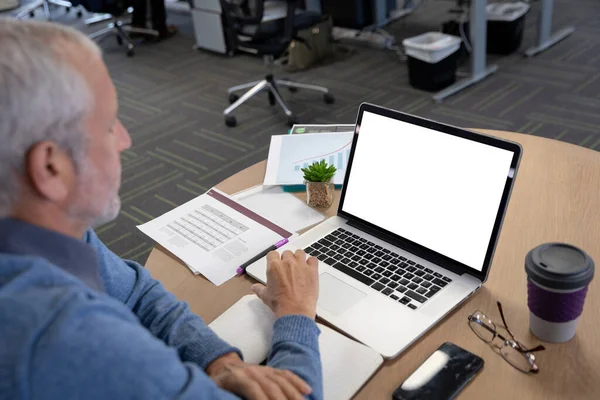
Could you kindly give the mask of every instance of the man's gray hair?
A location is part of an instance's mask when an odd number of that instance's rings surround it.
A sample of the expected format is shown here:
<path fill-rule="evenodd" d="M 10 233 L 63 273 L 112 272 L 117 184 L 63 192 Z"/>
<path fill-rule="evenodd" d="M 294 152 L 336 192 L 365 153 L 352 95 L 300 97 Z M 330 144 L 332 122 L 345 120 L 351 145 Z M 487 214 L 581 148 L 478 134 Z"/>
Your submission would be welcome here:
<path fill-rule="evenodd" d="M 8 216 L 12 205 L 18 200 L 19 182 L 24 173 L 25 156 L 34 144 L 46 140 L 52 141 L 71 154 L 76 166 L 80 168 L 85 148 L 85 138 L 82 128 L 84 118 L 93 106 L 93 96 L 89 86 L 82 74 L 73 65 L 73 53 L 82 52 L 84 57 L 100 56 L 100 50 L 96 44 L 82 33 L 64 26 L 51 23 L 0 18 L 0 218 Z"/>

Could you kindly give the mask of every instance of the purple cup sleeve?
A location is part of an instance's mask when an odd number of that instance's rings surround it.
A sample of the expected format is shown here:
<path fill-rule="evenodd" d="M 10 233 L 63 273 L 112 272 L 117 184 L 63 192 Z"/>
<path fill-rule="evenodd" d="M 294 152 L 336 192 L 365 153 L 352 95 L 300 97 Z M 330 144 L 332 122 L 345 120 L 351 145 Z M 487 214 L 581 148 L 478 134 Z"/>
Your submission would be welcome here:
<path fill-rule="evenodd" d="M 533 314 L 545 321 L 556 323 L 561 323 L 571 321 L 579 317 L 582 313 L 588 286 L 576 291 L 568 293 L 562 293 L 552 292 L 539 287 L 530 280 L 528 280 L 528 307 Z"/>

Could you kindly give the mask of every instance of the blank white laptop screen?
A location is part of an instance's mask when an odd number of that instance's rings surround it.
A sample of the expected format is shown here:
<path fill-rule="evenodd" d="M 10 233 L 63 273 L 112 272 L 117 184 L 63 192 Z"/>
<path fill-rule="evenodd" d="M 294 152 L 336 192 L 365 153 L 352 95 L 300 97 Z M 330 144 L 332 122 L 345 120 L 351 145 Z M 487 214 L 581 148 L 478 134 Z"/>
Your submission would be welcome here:
<path fill-rule="evenodd" d="M 510 168 L 513 152 L 364 111 L 343 204 L 343 211 L 477 270 L 481 272 Z"/>

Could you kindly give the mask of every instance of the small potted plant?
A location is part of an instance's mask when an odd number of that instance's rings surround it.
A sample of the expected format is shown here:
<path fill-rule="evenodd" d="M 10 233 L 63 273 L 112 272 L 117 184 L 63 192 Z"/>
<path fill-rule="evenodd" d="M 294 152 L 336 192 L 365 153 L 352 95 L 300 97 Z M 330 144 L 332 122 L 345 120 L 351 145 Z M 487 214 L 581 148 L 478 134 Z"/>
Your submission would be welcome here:
<path fill-rule="evenodd" d="M 315 162 L 306 168 L 302 168 L 307 192 L 307 204 L 310 206 L 322 208 L 327 208 L 332 205 L 334 197 L 334 186 L 332 179 L 337 170 L 335 166 L 327 164 L 324 159 L 319 162 Z"/>

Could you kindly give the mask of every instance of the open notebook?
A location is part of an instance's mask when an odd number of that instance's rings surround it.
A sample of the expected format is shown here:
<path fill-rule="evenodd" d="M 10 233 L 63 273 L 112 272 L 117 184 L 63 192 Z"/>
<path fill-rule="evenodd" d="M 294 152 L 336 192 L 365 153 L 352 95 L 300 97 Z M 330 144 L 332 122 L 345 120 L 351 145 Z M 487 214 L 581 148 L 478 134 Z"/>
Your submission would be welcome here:
<path fill-rule="evenodd" d="M 324 388 L 324 400 L 349 400 L 375 372 L 383 362 L 382 356 L 372 349 L 348 338 L 322 324 L 318 324 L 321 334 L 319 340 L 323 370 Z M 221 338 L 242 351 L 246 362 L 258 364 L 262 362 L 267 358 L 270 348 L 272 336 L 272 329 L 275 317 L 271 310 L 255 295 L 247 295 L 242 298 L 209 325 L 217 334 Z"/>

